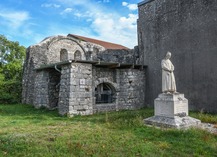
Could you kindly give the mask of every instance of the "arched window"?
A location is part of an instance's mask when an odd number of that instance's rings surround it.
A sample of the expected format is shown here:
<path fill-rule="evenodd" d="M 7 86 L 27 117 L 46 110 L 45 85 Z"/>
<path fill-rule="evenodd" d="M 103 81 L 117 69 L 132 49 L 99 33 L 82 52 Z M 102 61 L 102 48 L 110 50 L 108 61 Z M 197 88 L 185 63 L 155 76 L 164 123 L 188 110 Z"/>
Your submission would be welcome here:
<path fill-rule="evenodd" d="M 81 52 L 79 50 L 76 50 L 75 54 L 74 52 L 74 60 L 81 60 Z"/>
<path fill-rule="evenodd" d="M 68 60 L 68 53 L 66 49 L 61 49 L 60 54 L 60 61 L 64 61 Z"/>
<path fill-rule="evenodd" d="M 99 49 L 95 47 L 94 46 L 93 51 L 96 55 L 97 54 L 99 53 Z"/>
<path fill-rule="evenodd" d="M 115 92 L 111 85 L 106 83 L 102 83 L 98 85 L 95 89 L 96 104 L 105 103 L 113 103 L 115 99 L 114 96 Z"/>

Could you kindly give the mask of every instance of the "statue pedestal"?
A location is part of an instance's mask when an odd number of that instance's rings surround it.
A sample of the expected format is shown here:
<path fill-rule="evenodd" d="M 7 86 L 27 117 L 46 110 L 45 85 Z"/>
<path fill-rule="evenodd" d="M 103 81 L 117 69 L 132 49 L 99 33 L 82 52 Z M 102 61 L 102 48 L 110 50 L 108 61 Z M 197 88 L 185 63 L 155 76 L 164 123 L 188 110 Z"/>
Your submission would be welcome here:
<path fill-rule="evenodd" d="M 163 127 L 182 128 L 187 128 L 192 126 L 196 126 L 200 124 L 202 122 L 199 120 L 188 116 L 188 101 L 184 96 L 184 94 L 177 93 L 175 94 L 166 94 L 162 93 L 164 94 L 159 94 L 158 98 L 155 99 L 154 104 L 155 116 L 148 118 L 144 120 L 146 124 Z"/>

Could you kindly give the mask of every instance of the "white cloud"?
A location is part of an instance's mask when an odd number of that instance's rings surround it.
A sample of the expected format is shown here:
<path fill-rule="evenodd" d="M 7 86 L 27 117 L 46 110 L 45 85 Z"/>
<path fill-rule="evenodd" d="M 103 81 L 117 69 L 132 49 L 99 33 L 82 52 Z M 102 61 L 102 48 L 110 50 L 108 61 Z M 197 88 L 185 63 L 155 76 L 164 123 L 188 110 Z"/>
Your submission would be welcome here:
<path fill-rule="evenodd" d="M 60 5 L 50 3 L 48 4 L 49 3 L 45 3 L 40 6 L 42 7 L 46 7 L 47 8 L 51 7 L 56 8 L 60 8 L 62 6 Z"/>
<path fill-rule="evenodd" d="M 29 19 L 30 19 L 29 13 L 28 12 L 20 11 L 7 11 L 4 10 L 0 11 L 0 17 L 1 21 L 9 26 L 14 29 L 18 29 L 20 27 Z"/>
<path fill-rule="evenodd" d="M 137 15 L 133 14 L 130 14 L 126 17 L 119 17 L 111 15 L 104 16 L 98 17 L 94 20 L 91 26 L 94 30 L 98 34 L 100 39 L 112 42 L 121 44 L 126 46 L 130 48 L 132 48 L 137 45 L 137 28 L 136 23 L 137 19 Z"/>
<path fill-rule="evenodd" d="M 124 28 L 134 29 L 138 26 L 136 26 L 137 23 L 136 22 L 138 18 L 138 15 L 136 14 L 129 14 L 128 17 L 122 17 L 119 19 L 120 25 L 123 29 Z"/>
<path fill-rule="evenodd" d="M 126 2 L 122 2 L 122 6 L 127 6 L 129 4 Z"/>
<path fill-rule="evenodd" d="M 137 4 L 129 4 L 127 7 L 131 10 L 137 10 Z"/>
<path fill-rule="evenodd" d="M 70 13 L 74 10 L 71 8 L 65 8 L 67 9 L 63 9 L 65 10 L 60 13 L 61 15 L 69 13 Z"/>
<path fill-rule="evenodd" d="M 122 6 L 128 7 L 128 9 L 133 11 L 136 10 L 137 10 L 138 6 L 137 8 L 137 4 L 130 4 L 126 2 L 122 2 Z"/>

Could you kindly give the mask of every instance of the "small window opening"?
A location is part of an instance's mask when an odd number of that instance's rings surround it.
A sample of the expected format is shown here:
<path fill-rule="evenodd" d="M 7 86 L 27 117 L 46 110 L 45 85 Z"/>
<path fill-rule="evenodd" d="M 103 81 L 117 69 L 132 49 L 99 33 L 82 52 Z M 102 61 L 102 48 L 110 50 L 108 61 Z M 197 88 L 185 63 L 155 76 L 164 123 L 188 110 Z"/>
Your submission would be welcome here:
<path fill-rule="evenodd" d="M 79 50 L 75 50 L 77 51 L 74 53 L 74 59 L 77 60 L 81 60 L 81 52 Z"/>
<path fill-rule="evenodd" d="M 60 54 L 60 61 L 64 61 L 68 60 L 68 53 L 66 49 L 61 49 Z"/>
<path fill-rule="evenodd" d="M 102 83 L 98 85 L 96 89 L 95 87 L 95 94 L 96 100 L 96 104 L 105 103 L 113 103 L 115 99 L 114 98 L 114 93 L 110 85 L 105 83 Z"/>

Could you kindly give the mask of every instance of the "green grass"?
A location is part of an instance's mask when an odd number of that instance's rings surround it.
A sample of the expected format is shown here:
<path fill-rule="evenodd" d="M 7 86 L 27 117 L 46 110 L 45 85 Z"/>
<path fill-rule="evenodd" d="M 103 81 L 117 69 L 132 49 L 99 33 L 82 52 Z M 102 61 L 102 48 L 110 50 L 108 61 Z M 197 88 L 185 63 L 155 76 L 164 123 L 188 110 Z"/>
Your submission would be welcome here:
<path fill-rule="evenodd" d="M 72 118 L 62 117 L 55 111 L 49 111 L 45 109 L 40 109 L 38 110 L 28 105 L 20 105 L 0 105 L 0 156 L 15 157 L 77 157 L 81 156 L 104 157 L 138 157 L 149 156 L 153 157 L 166 156 L 188 157 L 197 156 L 208 156 L 213 157 L 217 156 L 217 136 L 202 130 L 196 129 L 183 130 L 167 129 L 160 130 L 152 127 L 148 127 L 143 124 L 143 119 L 153 115 L 153 109 L 146 109 L 134 111 L 125 111 L 100 114 L 89 116 L 76 116 Z M 204 118 L 208 121 L 217 124 L 217 115 L 213 115 L 198 113 L 191 113 L 195 118 L 211 117 L 213 118 Z"/>

